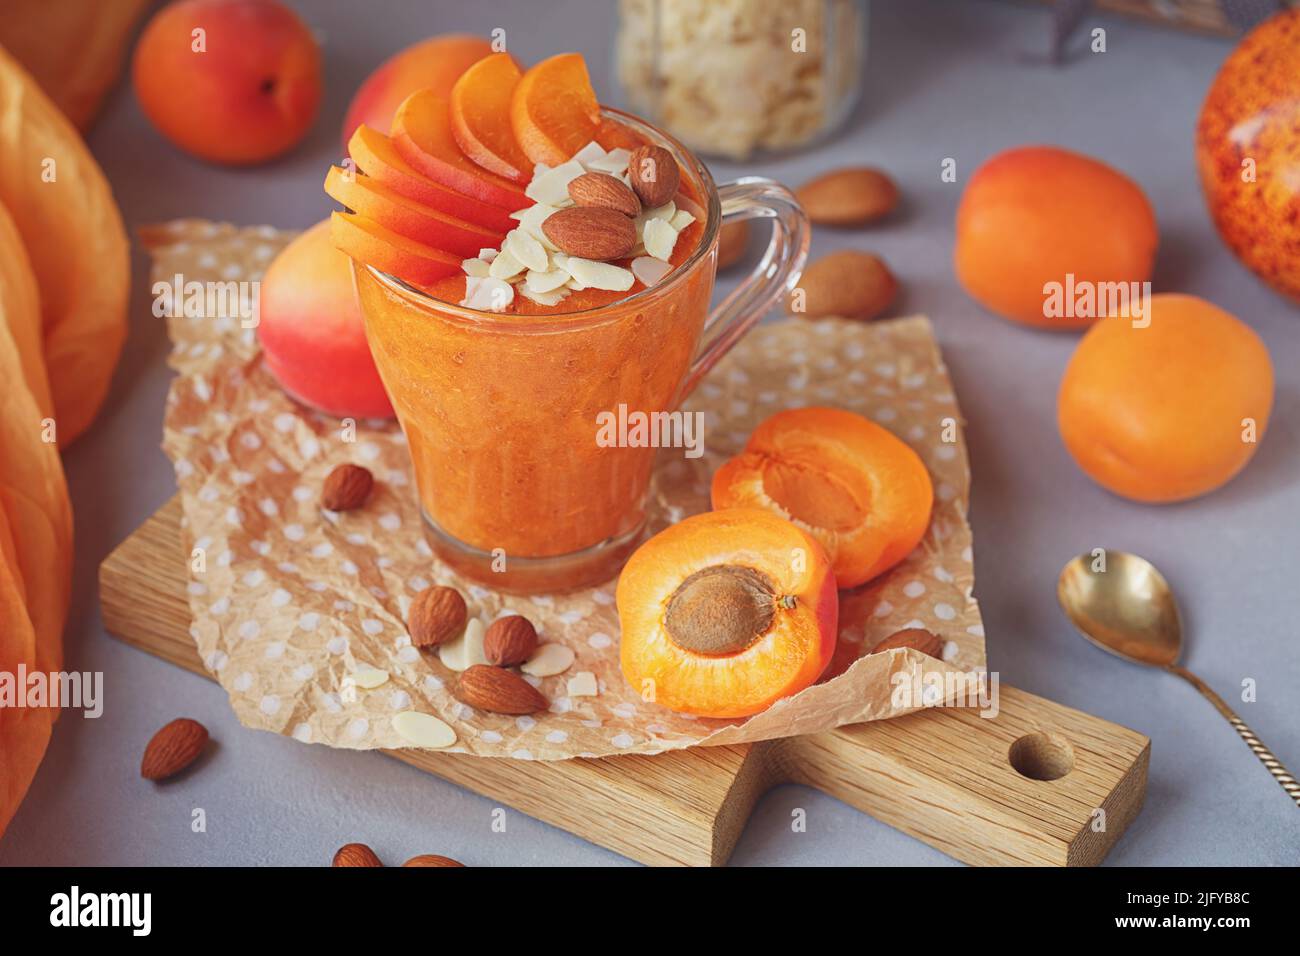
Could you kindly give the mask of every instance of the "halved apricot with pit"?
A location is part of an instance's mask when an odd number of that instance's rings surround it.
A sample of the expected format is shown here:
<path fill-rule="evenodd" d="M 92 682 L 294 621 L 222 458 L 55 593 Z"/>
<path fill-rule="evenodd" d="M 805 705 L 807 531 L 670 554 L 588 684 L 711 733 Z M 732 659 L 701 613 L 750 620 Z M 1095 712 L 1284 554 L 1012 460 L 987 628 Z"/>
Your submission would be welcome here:
<path fill-rule="evenodd" d="M 509 53 L 498 53 L 484 58 L 465 71 L 453 87 L 450 96 L 450 112 L 453 134 L 457 143 L 468 158 L 486 170 L 526 185 L 532 177 L 532 164 L 515 139 L 510 118 L 510 107 L 513 93 L 523 74 Z"/>
<path fill-rule="evenodd" d="M 642 697 L 675 711 L 717 718 L 746 717 L 815 683 L 831 659 L 837 641 L 838 595 L 828 556 L 811 535 L 767 510 L 734 509 L 696 515 L 671 526 L 643 544 L 630 558 L 617 583 L 617 604 L 621 626 L 621 660 L 624 677 Z"/>
<path fill-rule="evenodd" d="M 886 429 L 854 413 L 831 408 L 801 408 L 778 413 L 760 424 L 750 437 L 744 452 L 725 463 L 714 475 L 711 493 L 713 508 L 762 507 L 790 520 L 816 538 L 830 556 L 839 588 L 852 588 L 898 565 L 917 545 L 928 527 L 933 500 L 931 479 L 923 463 L 912 449 Z"/>
<path fill-rule="evenodd" d="M 563 163 L 594 138 L 601 122 L 600 109 L 583 57 L 575 52 L 553 56 L 531 67 L 515 87 L 510 106 L 510 117 L 515 139 L 530 161 L 554 166 Z"/>

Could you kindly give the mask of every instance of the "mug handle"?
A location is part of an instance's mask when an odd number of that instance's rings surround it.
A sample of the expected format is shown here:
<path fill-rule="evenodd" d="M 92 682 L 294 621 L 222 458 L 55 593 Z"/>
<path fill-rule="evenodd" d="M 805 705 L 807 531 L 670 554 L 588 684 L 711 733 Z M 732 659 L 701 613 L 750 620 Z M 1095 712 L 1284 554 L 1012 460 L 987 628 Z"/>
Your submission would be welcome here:
<path fill-rule="evenodd" d="M 790 190 L 775 181 L 761 177 L 745 177 L 718 187 L 723 224 L 764 217 L 773 221 L 772 237 L 761 259 L 754 269 L 707 317 L 702 332 L 702 345 L 691 366 L 680 395 L 681 400 L 691 393 L 702 379 L 753 325 L 784 295 L 798 283 L 809 250 L 810 230 L 808 218 Z"/>

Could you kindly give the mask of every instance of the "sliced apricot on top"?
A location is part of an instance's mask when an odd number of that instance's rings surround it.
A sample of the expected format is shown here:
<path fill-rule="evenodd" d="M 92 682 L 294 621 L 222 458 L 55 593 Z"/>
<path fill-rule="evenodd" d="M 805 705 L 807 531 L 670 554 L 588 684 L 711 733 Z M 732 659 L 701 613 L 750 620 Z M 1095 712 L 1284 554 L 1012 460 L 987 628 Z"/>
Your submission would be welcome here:
<path fill-rule="evenodd" d="M 450 96 L 450 112 L 453 134 L 458 145 L 468 158 L 486 170 L 519 183 L 527 184 L 532 176 L 532 164 L 515 139 L 510 118 L 510 107 L 513 94 L 523 74 L 509 53 L 498 53 L 484 58 L 465 71 L 453 87 Z"/>
<path fill-rule="evenodd" d="M 459 257 L 400 235 L 362 216 L 335 211 L 331 215 L 331 237 L 336 247 L 354 259 L 413 284 L 428 285 L 439 279 L 460 271 L 462 261 Z"/>
<path fill-rule="evenodd" d="M 426 177 L 407 162 L 396 149 L 391 138 L 363 124 L 357 128 L 349 142 L 349 155 L 357 167 L 374 179 L 402 195 L 461 219 L 504 233 L 517 226 L 507 210 L 448 188 Z"/>
<path fill-rule="evenodd" d="M 510 211 L 522 209 L 532 204 L 519 185 L 480 167 L 463 154 L 453 133 L 448 101 L 431 90 L 426 89 L 412 93 L 399 107 L 393 120 L 392 139 L 398 151 L 407 162 L 426 176 L 448 188 Z"/>
<path fill-rule="evenodd" d="M 446 251 L 473 258 L 483 248 L 498 248 L 505 233 L 490 230 L 446 214 L 434 208 L 404 196 L 371 177 L 346 171 L 339 167 L 331 167 L 325 182 L 325 193 L 349 209 L 397 233 Z"/>
<path fill-rule="evenodd" d="M 762 507 L 785 517 L 813 535 L 829 553 L 840 588 L 854 588 L 900 563 L 920 542 L 929 524 L 934 494 L 929 473 L 916 452 L 886 429 L 861 416 L 843 410 L 811 407 L 785 411 L 768 418 L 754 430 L 743 453 L 727 461 L 714 475 L 711 493 L 713 508 Z"/>
<path fill-rule="evenodd" d="M 733 509 L 692 516 L 666 529 L 643 544 L 625 565 L 617 586 L 617 605 L 621 626 L 621 662 L 625 678 L 638 694 L 674 711 L 724 719 L 752 715 L 814 683 L 831 660 L 837 640 L 838 596 L 828 556 L 811 535 L 767 510 Z"/>
<path fill-rule="evenodd" d="M 575 52 L 552 56 L 530 68 L 515 87 L 510 107 L 510 117 L 515 139 L 530 161 L 554 166 L 565 162 L 594 138 L 601 121 L 600 109 L 583 57 Z"/>

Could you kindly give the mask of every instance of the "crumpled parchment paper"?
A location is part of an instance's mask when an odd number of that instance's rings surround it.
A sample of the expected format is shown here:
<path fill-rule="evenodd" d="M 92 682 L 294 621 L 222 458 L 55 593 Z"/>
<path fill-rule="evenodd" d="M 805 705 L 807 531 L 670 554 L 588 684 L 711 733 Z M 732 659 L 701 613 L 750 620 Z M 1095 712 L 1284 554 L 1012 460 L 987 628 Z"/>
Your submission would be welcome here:
<path fill-rule="evenodd" d="M 931 471 L 936 493 L 934 516 L 924 541 L 906 561 L 874 582 L 841 596 L 840 644 L 823 681 L 745 721 L 691 718 L 645 702 L 621 677 L 613 581 L 592 590 L 556 596 L 506 597 L 460 579 L 435 559 L 424 538 L 403 434 L 394 422 L 359 421 L 354 428 L 301 406 L 284 394 L 261 364 L 254 331 L 231 316 L 168 319 L 176 377 L 168 397 L 163 446 L 174 464 L 183 503 L 193 639 L 243 725 L 331 746 L 357 749 L 409 747 L 391 726 L 393 714 L 411 709 L 435 715 L 452 725 L 459 738 L 451 750 L 487 756 L 550 760 L 738 743 L 822 731 L 839 725 L 897 716 L 922 705 L 892 701 L 892 674 L 984 670 L 984 631 L 974 598 L 971 535 L 966 519 L 970 476 L 955 395 L 925 317 L 869 323 L 793 319 L 757 327 L 721 362 L 686 404 L 706 412 L 706 454 L 690 461 L 678 449 L 661 452 L 649 500 L 651 531 L 709 507 L 709 479 L 720 463 L 741 449 L 755 424 L 783 408 L 814 404 L 844 407 L 881 423 L 915 448 Z M 454 699 L 455 673 L 412 646 L 404 623 L 413 594 L 432 583 L 456 586 L 485 624 L 506 612 L 529 616 L 544 640 L 565 642 L 578 656 L 568 673 L 538 681 L 551 711 L 526 718 L 479 712 Z M 184 219 L 145 230 L 155 281 L 255 281 L 293 233 Z M 375 473 L 376 489 L 365 509 L 333 516 L 318 507 L 320 486 L 332 467 L 349 460 Z M 902 627 L 925 627 L 947 639 L 943 662 L 902 650 L 869 655 L 872 646 Z M 566 678 L 584 670 L 596 673 L 598 697 L 566 697 Z M 391 679 L 373 690 L 355 689 L 346 678 L 362 667 L 386 670 Z"/>

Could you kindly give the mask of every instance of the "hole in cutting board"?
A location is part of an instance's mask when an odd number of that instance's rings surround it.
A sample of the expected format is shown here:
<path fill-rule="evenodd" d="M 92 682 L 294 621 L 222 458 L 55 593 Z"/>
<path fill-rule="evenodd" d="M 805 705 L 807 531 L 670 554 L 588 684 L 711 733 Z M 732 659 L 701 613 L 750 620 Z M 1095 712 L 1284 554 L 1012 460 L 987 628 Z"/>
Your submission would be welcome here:
<path fill-rule="evenodd" d="M 1013 768 L 1021 775 L 1034 780 L 1049 781 L 1059 779 L 1070 773 L 1074 766 L 1074 756 L 1070 744 L 1058 734 L 1038 732 L 1019 737 L 1010 747 L 1008 758 Z"/>

